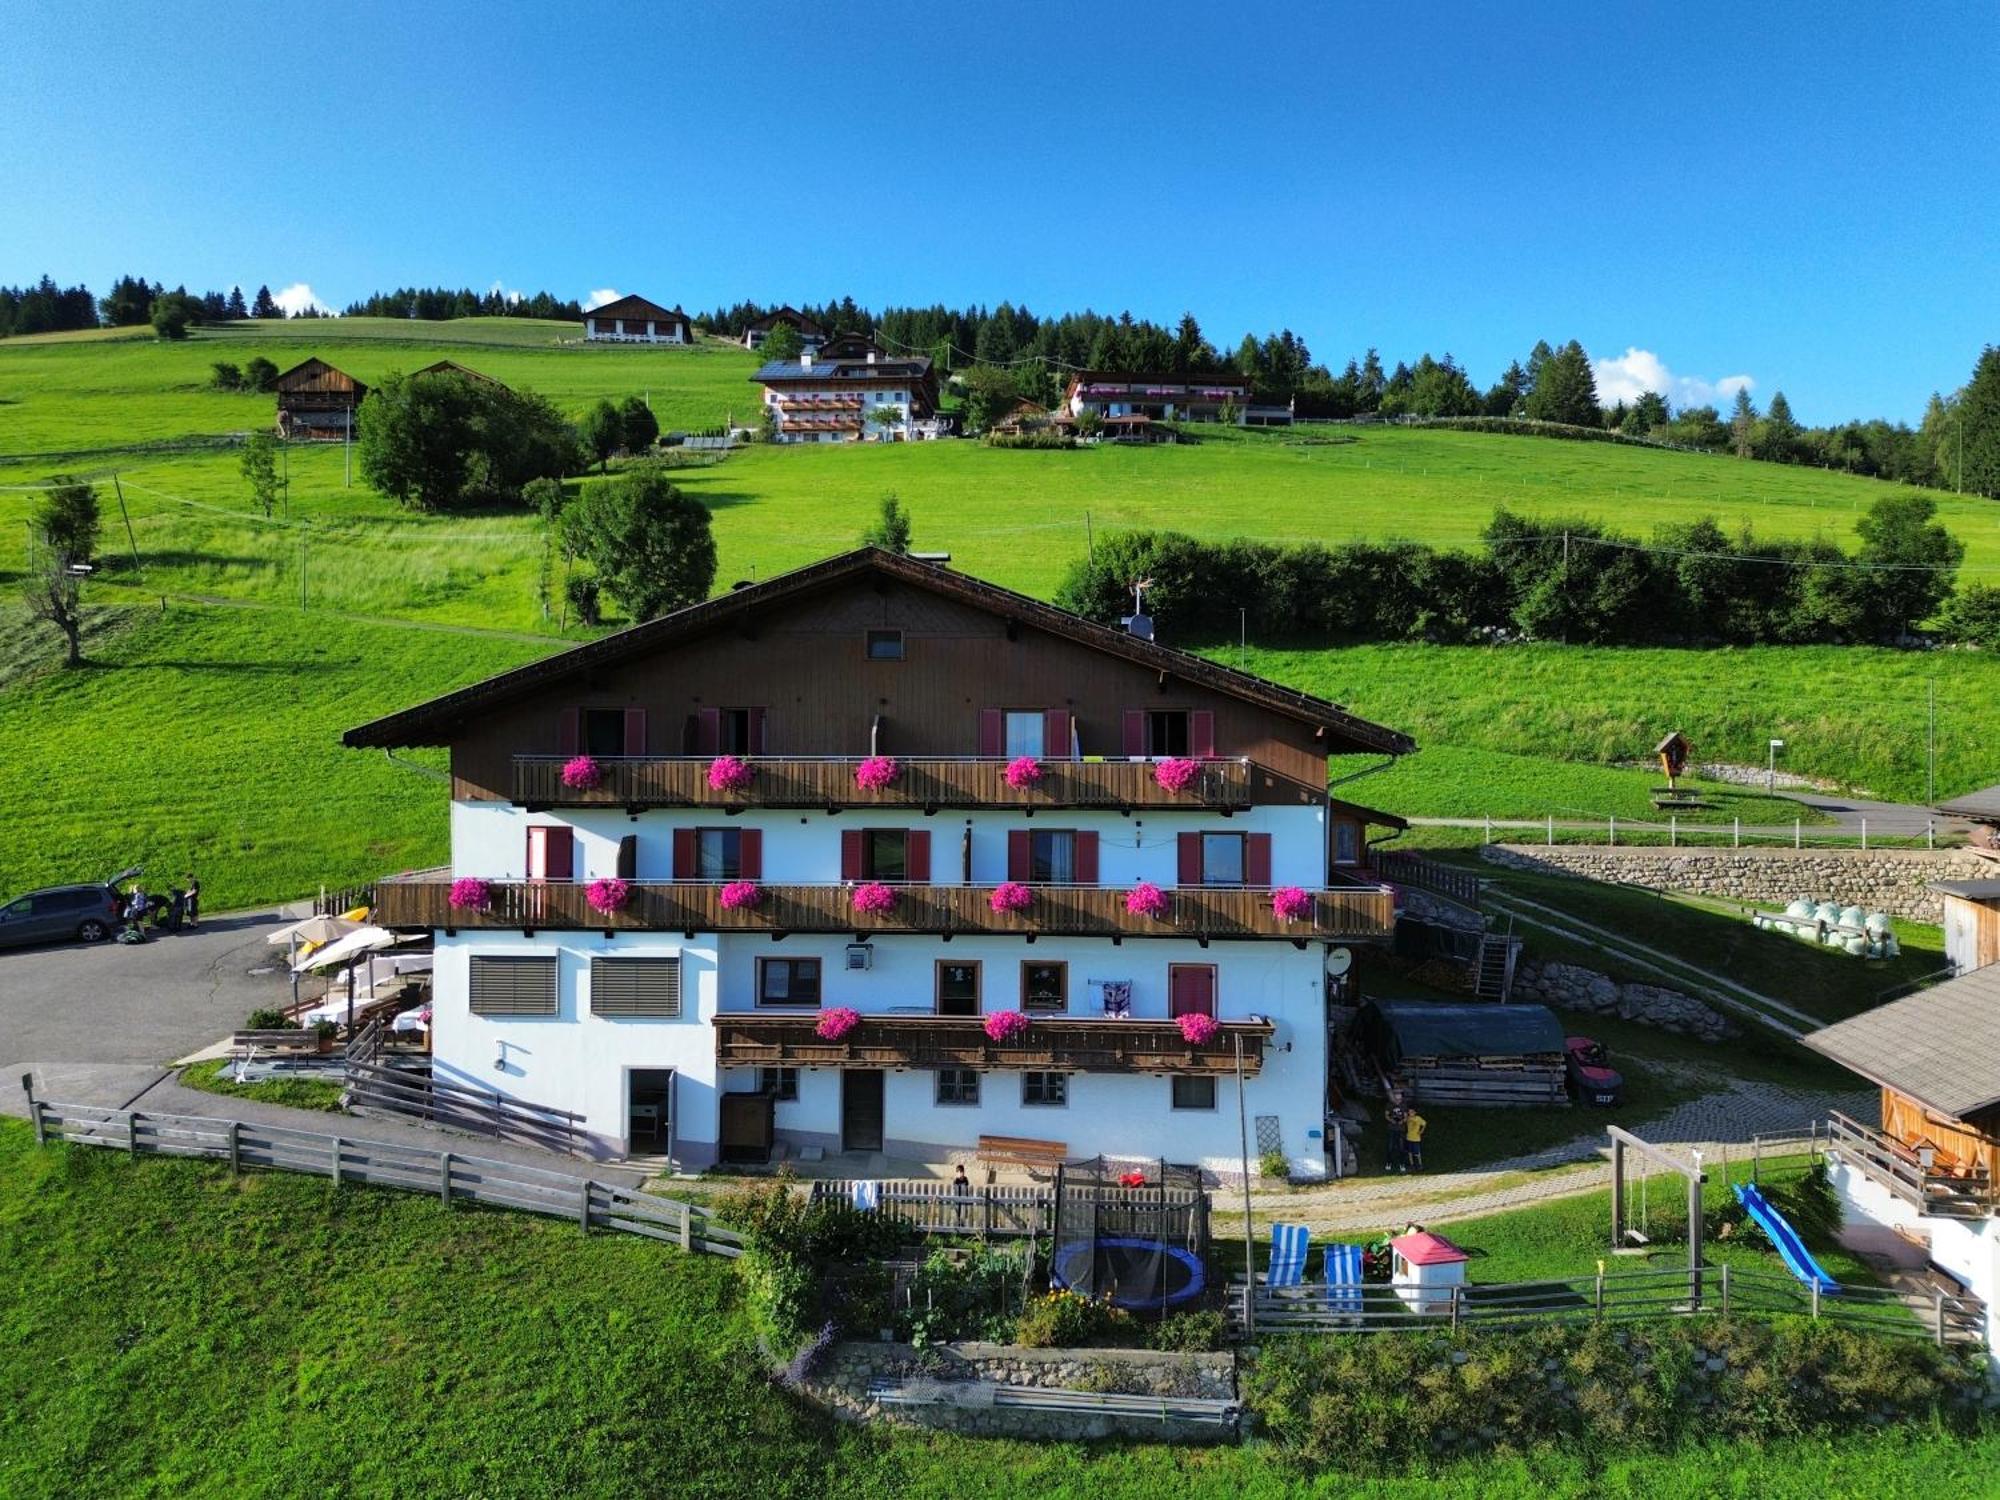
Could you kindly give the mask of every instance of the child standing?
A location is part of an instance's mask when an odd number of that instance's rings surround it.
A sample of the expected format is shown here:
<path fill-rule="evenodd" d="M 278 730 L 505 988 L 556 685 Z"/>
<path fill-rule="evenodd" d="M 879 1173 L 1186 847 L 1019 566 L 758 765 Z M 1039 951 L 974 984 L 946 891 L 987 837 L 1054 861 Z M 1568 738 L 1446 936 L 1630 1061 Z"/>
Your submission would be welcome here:
<path fill-rule="evenodd" d="M 1422 1171 L 1422 1142 L 1428 1122 L 1412 1108 L 1406 1114 L 1404 1122 L 1404 1153 L 1407 1170 Z"/>

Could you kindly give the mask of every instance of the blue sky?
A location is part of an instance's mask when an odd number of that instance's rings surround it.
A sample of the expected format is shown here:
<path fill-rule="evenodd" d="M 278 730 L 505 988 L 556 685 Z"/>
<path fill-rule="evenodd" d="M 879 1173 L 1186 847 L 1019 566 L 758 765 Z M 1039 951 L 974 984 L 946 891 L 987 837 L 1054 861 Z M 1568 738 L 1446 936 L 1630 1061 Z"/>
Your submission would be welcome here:
<path fill-rule="evenodd" d="M 868 4 L 460 5 L 343 0 L 322 29 L 295 7 L 10 2 L 0 98 L 0 283 L 51 273 L 99 289 L 125 270 L 191 286 L 304 287 L 329 304 L 403 283 L 639 292 L 696 309 L 738 299 L 1022 303 L 1041 312 L 1090 307 L 1169 320 L 1192 308 L 1218 343 L 1289 325 L 1331 364 L 1373 344 L 1389 359 L 1452 351 L 1483 385 L 1538 338 L 1582 340 L 1611 390 L 1652 384 L 1681 401 L 1747 376 L 1760 400 L 1782 388 L 1807 421 L 1879 414 L 1915 420 L 1931 390 L 1961 384 L 1982 344 L 2000 336 L 2000 12 L 1988 5 L 1420 5 L 984 6 Z"/>

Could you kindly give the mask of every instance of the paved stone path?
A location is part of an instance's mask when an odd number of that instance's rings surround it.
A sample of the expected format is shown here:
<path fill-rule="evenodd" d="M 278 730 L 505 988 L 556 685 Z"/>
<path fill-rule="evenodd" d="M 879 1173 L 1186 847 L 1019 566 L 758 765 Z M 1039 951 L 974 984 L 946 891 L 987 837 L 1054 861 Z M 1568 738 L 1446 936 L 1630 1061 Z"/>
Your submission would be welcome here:
<path fill-rule="evenodd" d="M 1257 1219 L 1277 1218 L 1310 1226 L 1315 1231 L 1376 1231 L 1414 1221 L 1428 1224 L 1468 1218 L 1603 1188 L 1609 1184 L 1608 1148 L 1602 1130 L 1591 1130 L 1566 1142 L 1465 1172 L 1366 1177 L 1302 1191 L 1252 1191 L 1252 1210 Z M 1829 1108 L 1864 1117 L 1877 1101 L 1874 1090 L 1834 1095 L 1737 1080 L 1640 1123 L 1607 1115 L 1652 1142 L 1684 1149 L 1700 1149 L 1708 1166 L 1745 1159 L 1754 1135 L 1805 1135 L 1810 1121 L 1823 1119 Z M 1217 1194 L 1217 1214 L 1224 1214 L 1239 1201 L 1227 1192 Z M 1378 1149 L 1379 1131 L 1368 1147 Z"/>

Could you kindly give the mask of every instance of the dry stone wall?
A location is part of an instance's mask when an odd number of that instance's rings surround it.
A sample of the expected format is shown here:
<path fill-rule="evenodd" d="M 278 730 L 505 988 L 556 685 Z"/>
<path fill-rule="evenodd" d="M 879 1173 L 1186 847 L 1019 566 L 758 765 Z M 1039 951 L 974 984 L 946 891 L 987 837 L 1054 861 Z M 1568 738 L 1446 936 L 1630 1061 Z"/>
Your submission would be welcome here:
<path fill-rule="evenodd" d="M 1889 850 L 1660 848 L 1583 845 L 1488 845 L 1480 852 L 1491 863 L 1530 871 L 1571 874 L 1606 882 L 1678 890 L 1755 904 L 1780 906 L 1800 896 L 1881 911 L 1903 919 L 1932 923 L 1943 920 L 1940 899 L 1927 888 L 1936 881 L 1993 877 L 1992 862 L 1963 851 Z"/>
<path fill-rule="evenodd" d="M 1741 1035 L 1739 1026 L 1703 1002 L 1682 992 L 1651 984 L 1619 982 L 1606 975 L 1578 965 L 1544 960 L 1524 960 L 1517 969 L 1513 999 L 1533 1001 L 1573 1011 L 1614 1017 L 1711 1042 L 1718 1042 Z"/>

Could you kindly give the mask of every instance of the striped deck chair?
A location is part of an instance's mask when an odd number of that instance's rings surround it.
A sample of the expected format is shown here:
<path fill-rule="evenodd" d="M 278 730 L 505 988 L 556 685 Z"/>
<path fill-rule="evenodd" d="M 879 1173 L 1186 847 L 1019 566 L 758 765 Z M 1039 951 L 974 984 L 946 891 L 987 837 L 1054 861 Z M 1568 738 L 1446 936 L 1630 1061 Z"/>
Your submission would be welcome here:
<path fill-rule="evenodd" d="M 1306 1226 L 1277 1223 L 1272 1226 L 1272 1245 L 1265 1285 L 1272 1287 L 1300 1286 L 1303 1282 L 1310 1244 L 1310 1233 Z"/>
<path fill-rule="evenodd" d="M 1363 1310 L 1363 1247 L 1352 1244 L 1331 1244 L 1324 1251 L 1324 1277 L 1327 1287 L 1328 1308 L 1336 1313 L 1359 1315 Z"/>

